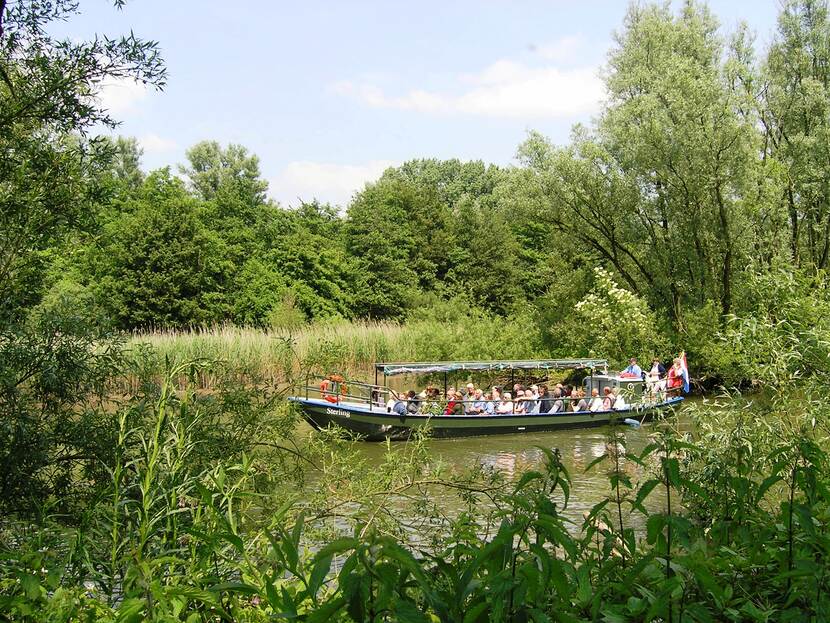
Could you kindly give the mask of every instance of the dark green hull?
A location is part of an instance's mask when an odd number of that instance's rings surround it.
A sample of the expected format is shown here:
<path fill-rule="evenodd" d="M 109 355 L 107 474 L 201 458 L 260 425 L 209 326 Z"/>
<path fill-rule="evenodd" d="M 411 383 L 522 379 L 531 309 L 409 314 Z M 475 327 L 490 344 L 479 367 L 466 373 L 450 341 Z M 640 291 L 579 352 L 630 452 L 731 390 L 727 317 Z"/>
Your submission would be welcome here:
<path fill-rule="evenodd" d="M 323 400 L 293 397 L 291 401 L 299 404 L 307 421 L 318 430 L 334 424 L 368 441 L 406 440 L 417 430 L 428 429 L 430 436 L 439 438 L 536 432 L 607 425 L 613 419 L 620 421 L 629 418 L 641 421 L 649 420 L 658 412 L 679 404 L 684 399 L 680 397 L 645 408 L 616 411 L 582 412 L 547 415 L 449 416 L 405 415 L 389 414 L 380 406 L 373 412 L 365 408 L 330 403 Z"/>

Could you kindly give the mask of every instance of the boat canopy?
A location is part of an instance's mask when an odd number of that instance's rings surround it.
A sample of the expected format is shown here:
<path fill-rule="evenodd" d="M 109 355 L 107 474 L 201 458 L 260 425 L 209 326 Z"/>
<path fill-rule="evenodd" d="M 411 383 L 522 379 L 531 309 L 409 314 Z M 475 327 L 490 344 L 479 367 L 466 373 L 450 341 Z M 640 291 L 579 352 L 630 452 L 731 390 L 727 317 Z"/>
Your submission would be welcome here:
<path fill-rule="evenodd" d="M 466 371 L 536 370 L 553 369 L 571 369 L 600 368 L 607 367 L 608 363 L 606 359 L 550 359 L 548 360 L 518 360 L 484 361 L 434 362 L 383 362 L 375 364 L 375 369 L 387 376 L 392 376 L 404 374 L 419 374 Z"/>

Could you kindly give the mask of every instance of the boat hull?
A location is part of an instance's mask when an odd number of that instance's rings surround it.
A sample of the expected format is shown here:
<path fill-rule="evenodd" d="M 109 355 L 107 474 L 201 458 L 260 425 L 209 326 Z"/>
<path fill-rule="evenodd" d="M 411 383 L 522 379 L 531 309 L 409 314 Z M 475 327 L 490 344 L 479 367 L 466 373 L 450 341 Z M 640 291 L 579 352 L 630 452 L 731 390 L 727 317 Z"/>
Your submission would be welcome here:
<path fill-rule="evenodd" d="M 503 415 L 491 416 L 469 415 L 460 416 L 456 415 L 410 415 L 400 416 L 379 407 L 374 411 L 345 404 L 333 404 L 328 401 L 293 397 L 289 399 L 300 407 L 306 420 L 317 430 L 335 425 L 367 441 L 406 440 L 418 431 L 428 431 L 430 436 L 440 438 L 477 436 L 549 431 L 572 428 L 581 428 L 608 425 L 612 420 L 621 421 L 627 418 L 635 419 L 639 422 L 650 420 L 657 413 L 679 404 L 684 398 L 679 397 L 648 407 L 618 411 L 606 411 L 535 415 Z"/>

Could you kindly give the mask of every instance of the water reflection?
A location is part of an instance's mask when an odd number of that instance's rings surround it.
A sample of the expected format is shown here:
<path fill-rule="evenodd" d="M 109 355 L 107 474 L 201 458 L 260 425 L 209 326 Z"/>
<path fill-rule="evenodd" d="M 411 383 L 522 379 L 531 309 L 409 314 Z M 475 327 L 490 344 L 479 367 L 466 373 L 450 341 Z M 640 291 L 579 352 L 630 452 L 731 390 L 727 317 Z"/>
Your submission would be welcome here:
<path fill-rule="evenodd" d="M 539 447 L 558 449 L 571 478 L 571 495 L 565 513 L 576 525 L 581 524 L 584 514 L 609 494 L 610 488 L 607 474 L 610 464 L 603 463 L 586 472 L 587 465 L 606 452 L 607 427 L 547 432 L 452 439 L 438 439 L 430 441 L 430 452 L 434 458 L 459 471 L 478 465 L 501 471 L 508 479 L 515 479 L 528 470 L 542 468 L 545 453 Z M 639 454 L 649 441 L 649 434 L 654 431 L 652 425 L 647 424 L 638 428 L 623 426 L 619 428 L 625 438 L 628 453 Z M 381 461 L 385 446 L 381 444 L 361 444 L 361 450 L 373 464 Z M 636 463 L 622 460 L 622 467 L 635 483 L 648 477 Z M 460 502 L 447 495 L 441 502 L 448 505 L 447 511 L 461 510 Z M 663 502 L 657 489 L 647 505 L 654 509 L 660 508 Z M 635 526 L 640 522 L 634 517 Z"/>

